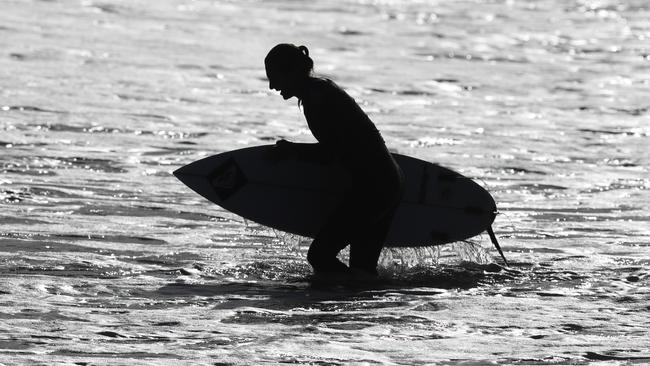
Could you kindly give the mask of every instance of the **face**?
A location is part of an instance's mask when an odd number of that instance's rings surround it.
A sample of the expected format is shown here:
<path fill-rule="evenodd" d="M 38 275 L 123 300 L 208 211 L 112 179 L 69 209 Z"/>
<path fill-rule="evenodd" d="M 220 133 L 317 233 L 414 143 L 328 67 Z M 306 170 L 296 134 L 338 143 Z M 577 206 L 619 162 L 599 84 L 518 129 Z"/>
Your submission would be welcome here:
<path fill-rule="evenodd" d="M 267 78 L 269 81 L 269 89 L 274 90 L 280 91 L 281 96 L 286 100 L 291 98 L 295 96 L 295 81 L 290 74 L 279 72 L 274 70 L 267 65 L 266 70 Z"/>

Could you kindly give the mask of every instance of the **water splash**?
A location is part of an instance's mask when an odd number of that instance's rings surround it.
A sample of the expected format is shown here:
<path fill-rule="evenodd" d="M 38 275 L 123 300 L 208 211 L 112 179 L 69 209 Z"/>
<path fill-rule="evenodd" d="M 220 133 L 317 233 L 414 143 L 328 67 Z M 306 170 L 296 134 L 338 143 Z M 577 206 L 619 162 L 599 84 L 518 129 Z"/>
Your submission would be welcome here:
<path fill-rule="evenodd" d="M 483 246 L 477 240 L 469 240 L 442 246 L 404 247 L 389 247 L 383 248 L 377 266 L 383 271 L 398 273 L 416 267 L 435 267 L 442 264 L 450 265 L 468 262 L 479 264 L 489 264 L 494 262 L 491 256 Z M 247 231 L 258 233 L 270 230 L 278 241 L 290 251 L 306 257 L 306 253 L 311 242 L 311 238 L 285 232 L 278 230 L 257 225 L 252 225 L 245 220 Z M 337 257 L 344 263 L 349 263 L 349 247 L 345 247 Z"/>
<path fill-rule="evenodd" d="M 465 240 L 467 241 L 457 242 L 452 244 L 452 247 L 459 259 L 463 261 L 476 263 L 479 264 L 489 264 L 493 262 L 491 256 L 481 244 L 475 241 Z"/>
<path fill-rule="evenodd" d="M 302 236 L 281 231 L 276 229 L 270 228 L 275 236 L 279 241 L 287 246 L 290 251 L 299 253 L 304 254 L 310 243 L 312 239 L 307 237 Z"/>

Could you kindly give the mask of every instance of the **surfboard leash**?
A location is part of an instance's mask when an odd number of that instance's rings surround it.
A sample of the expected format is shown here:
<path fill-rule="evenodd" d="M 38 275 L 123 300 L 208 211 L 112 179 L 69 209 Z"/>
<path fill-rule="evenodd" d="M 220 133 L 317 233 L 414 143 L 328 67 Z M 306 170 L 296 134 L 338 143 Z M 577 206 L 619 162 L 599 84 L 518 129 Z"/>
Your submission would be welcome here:
<path fill-rule="evenodd" d="M 488 234 L 492 243 L 496 248 L 504 261 L 505 265 L 509 266 L 508 262 L 505 257 L 493 231 L 491 225 L 487 228 L 487 230 Z"/>

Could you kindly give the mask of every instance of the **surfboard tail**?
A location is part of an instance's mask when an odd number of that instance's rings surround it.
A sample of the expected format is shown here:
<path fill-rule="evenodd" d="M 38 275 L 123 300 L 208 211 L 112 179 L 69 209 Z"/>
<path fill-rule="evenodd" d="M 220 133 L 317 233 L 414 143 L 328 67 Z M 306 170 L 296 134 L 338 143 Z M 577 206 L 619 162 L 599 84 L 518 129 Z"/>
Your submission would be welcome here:
<path fill-rule="evenodd" d="M 509 266 L 508 262 L 505 257 L 500 246 L 494 233 L 491 226 L 488 226 L 487 231 L 491 241 L 498 251 L 504 261 L 505 265 Z"/>

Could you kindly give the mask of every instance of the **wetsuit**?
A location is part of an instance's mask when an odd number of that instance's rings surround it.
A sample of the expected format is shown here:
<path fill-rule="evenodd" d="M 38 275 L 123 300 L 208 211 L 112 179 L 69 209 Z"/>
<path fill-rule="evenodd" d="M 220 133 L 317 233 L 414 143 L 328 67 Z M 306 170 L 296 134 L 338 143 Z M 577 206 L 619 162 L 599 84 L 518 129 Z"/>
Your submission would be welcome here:
<path fill-rule="evenodd" d="M 394 214 L 402 195 L 404 180 L 401 170 L 387 149 L 384 141 L 374 124 L 358 105 L 352 97 L 330 80 L 310 77 L 302 101 L 305 116 L 309 127 L 314 136 L 318 140 L 318 144 L 297 144 L 298 152 L 320 160 L 339 164 L 349 174 L 350 184 L 340 205 L 323 226 L 309 248 L 308 260 L 316 272 L 344 272 L 349 269 L 335 257 L 348 244 L 350 244 L 350 268 L 359 269 L 376 274 L 376 265 Z"/>

